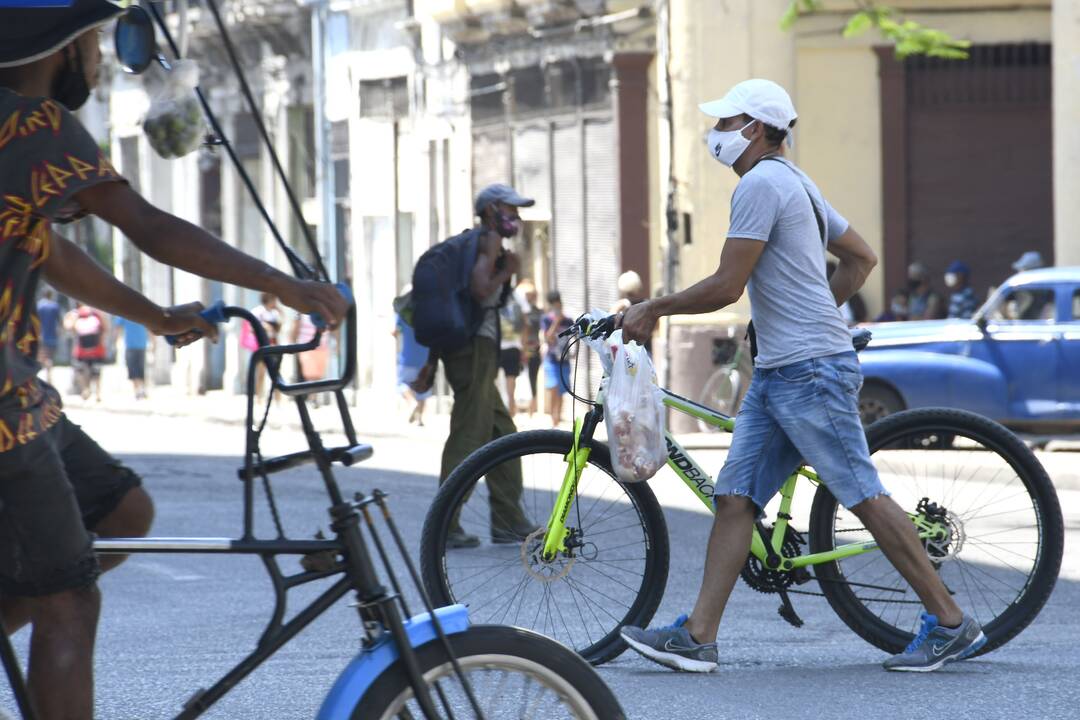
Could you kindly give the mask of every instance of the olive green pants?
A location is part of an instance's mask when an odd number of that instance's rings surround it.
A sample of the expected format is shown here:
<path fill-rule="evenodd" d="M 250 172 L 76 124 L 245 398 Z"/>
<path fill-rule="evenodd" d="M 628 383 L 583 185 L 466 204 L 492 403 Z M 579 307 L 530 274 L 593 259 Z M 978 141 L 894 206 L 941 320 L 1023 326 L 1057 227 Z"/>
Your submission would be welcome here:
<path fill-rule="evenodd" d="M 449 435 L 443 450 L 440 477 L 440 484 L 474 451 L 497 438 L 514 433 L 517 429 L 495 385 L 498 370 L 496 344 L 492 339 L 478 336 L 463 348 L 442 358 L 445 373 L 454 395 Z M 516 459 L 501 465 L 486 475 L 490 501 L 492 527 L 506 528 L 521 524 L 525 520 L 520 504 L 522 493 L 522 477 L 520 461 Z"/>

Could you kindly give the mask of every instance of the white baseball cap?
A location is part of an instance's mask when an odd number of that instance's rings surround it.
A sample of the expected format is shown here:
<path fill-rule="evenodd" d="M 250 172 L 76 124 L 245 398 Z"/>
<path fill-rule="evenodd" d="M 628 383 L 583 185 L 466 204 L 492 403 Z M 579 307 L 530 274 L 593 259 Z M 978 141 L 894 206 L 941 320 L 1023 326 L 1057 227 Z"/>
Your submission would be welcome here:
<path fill-rule="evenodd" d="M 798 116 L 791 99 L 786 90 L 778 84 L 769 80 L 756 78 L 743 81 L 735 85 L 720 99 L 700 104 L 699 108 L 705 114 L 715 118 L 727 118 L 745 114 L 768 125 L 781 130 L 787 130 L 787 144 L 793 147 L 793 139 L 790 125 Z"/>

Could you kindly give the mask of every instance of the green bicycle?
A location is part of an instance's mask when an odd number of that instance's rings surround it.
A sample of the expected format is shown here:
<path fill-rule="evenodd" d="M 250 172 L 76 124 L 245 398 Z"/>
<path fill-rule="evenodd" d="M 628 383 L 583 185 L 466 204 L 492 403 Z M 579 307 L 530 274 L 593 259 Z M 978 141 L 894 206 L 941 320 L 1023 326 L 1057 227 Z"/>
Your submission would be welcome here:
<path fill-rule="evenodd" d="M 623 484 L 616 480 L 606 444 L 595 435 L 603 420 L 603 385 L 586 413 L 572 432 L 549 430 L 521 432 L 501 438 L 477 450 L 449 476 L 430 507 L 422 532 L 421 557 L 424 584 L 438 604 L 464 603 L 477 621 L 524 626 L 556 638 L 596 665 L 615 658 L 626 648 L 618 632 L 622 625 L 648 626 L 661 600 L 667 580 L 670 548 L 664 513 L 649 483 Z M 898 412 L 866 429 L 872 458 L 888 491 L 908 512 L 930 558 L 957 601 L 980 622 L 988 639 L 982 654 L 1001 646 L 1029 625 L 1046 602 L 1056 581 L 1063 552 L 1063 521 L 1056 493 L 1039 460 L 1017 437 L 997 423 L 969 412 L 932 408 Z M 776 509 L 774 523 L 757 522 L 742 579 L 754 590 L 779 596 L 781 617 L 797 627 L 803 624 L 790 599 L 793 594 L 823 595 L 840 618 L 861 637 L 888 653 L 899 652 L 917 632 L 922 605 L 853 514 L 839 505 L 811 467 L 796 468 L 766 510 Z M 485 542 L 479 547 L 455 549 L 446 538 L 457 527 L 485 538 L 499 519 L 490 506 L 488 485 L 519 469 L 523 479 L 523 508 L 544 526 L 515 543 Z M 705 472 L 671 434 L 667 434 L 668 465 L 705 507 L 712 511 L 713 474 Z M 664 390 L 665 406 L 730 433 L 735 428 L 734 418 Z M 612 318 L 595 319 L 584 316 L 568 331 L 575 342 L 605 337 L 615 329 Z M 805 533 L 794 528 L 795 512 L 810 514 Z M 806 482 L 816 487 L 811 502 L 795 493 Z M 804 588 L 816 579 L 819 592 Z"/>

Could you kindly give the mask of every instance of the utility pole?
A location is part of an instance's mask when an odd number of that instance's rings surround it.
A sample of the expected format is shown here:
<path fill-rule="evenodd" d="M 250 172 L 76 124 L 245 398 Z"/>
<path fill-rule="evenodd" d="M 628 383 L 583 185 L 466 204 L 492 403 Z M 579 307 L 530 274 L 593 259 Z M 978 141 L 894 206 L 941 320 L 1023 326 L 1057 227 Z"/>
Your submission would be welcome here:
<path fill-rule="evenodd" d="M 330 154 L 331 146 L 330 127 L 326 117 L 326 27 L 328 12 L 328 0 L 314 0 L 307 5 L 311 8 L 312 41 L 314 146 L 316 173 L 316 191 L 321 212 L 317 232 L 318 245 L 323 254 L 325 265 L 332 281 L 340 280 L 335 204 L 335 186 L 334 169 Z"/>

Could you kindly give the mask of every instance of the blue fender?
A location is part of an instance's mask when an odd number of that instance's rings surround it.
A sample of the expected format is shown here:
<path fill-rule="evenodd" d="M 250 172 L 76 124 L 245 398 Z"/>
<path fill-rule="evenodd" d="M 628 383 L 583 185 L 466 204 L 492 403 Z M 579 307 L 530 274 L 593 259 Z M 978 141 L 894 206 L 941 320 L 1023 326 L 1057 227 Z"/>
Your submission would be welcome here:
<path fill-rule="evenodd" d="M 355 706 L 378 677 L 399 658 L 398 649 L 391 636 L 388 634 L 375 645 L 364 650 L 353 659 L 334 683 L 317 716 L 317 720 L 350 720 Z M 470 625 L 467 609 L 464 605 L 458 604 L 435 609 L 435 613 L 445 634 L 450 635 L 464 632 Z M 437 638 L 430 614 L 422 613 L 405 622 L 405 628 L 412 646 L 417 648 Z"/>
<path fill-rule="evenodd" d="M 866 383 L 878 381 L 894 388 L 901 396 L 907 408 L 950 406 L 966 410 L 994 418 L 1008 417 L 1008 384 L 1000 369 L 994 364 L 964 355 L 936 353 L 910 349 L 883 349 L 861 353 L 860 359 Z"/>

